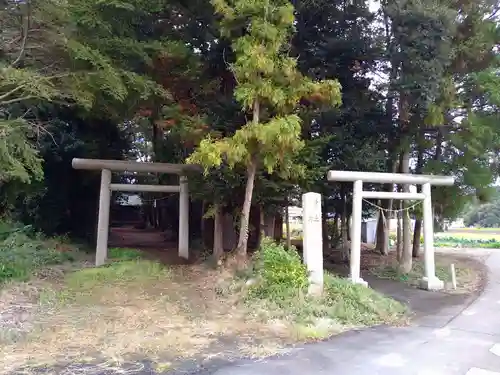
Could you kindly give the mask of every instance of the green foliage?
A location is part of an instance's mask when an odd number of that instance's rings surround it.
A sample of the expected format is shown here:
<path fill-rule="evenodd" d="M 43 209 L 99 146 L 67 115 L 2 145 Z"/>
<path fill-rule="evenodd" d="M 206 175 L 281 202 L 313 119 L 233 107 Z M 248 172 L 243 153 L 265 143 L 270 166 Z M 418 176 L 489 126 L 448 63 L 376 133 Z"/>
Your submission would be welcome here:
<path fill-rule="evenodd" d="M 442 144 L 440 157 L 428 160 L 425 168 L 427 172 L 454 175 L 457 179 L 454 187 L 437 189 L 433 196 L 436 202 L 436 213 L 444 217 L 454 218 L 476 197 L 482 200 L 485 192 L 498 177 L 498 167 L 494 156 L 499 148 L 498 107 L 495 82 L 497 75 L 498 61 L 495 50 L 500 38 L 498 23 L 490 16 L 495 8 L 492 1 L 484 0 L 471 7 L 469 2 L 457 4 L 446 4 L 462 15 L 452 29 L 453 33 L 451 60 L 441 80 L 440 94 L 436 103 L 442 112 L 442 125 L 446 126 L 446 132 L 439 128 L 440 124 L 434 122 L 433 126 L 439 126 L 436 130 L 436 142 L 446 142 L 446 146 Z"/>
<path fill-rule="evenodd" d="M 50 101 L 57 100 L 78 104 L 87 107 L 93 106 L 100 98 L 122 102 L 132 95 L 143 100 L 155 95 L 165 96 L 165 91 L 151 80 L 134 72 L 130 62 L 115 54 L 128 41 L 126 52 L 135 51 L 134 58 L 142 57 L 142 61 L 151 59 L 151 55 L 166 51 L 159 41 L 151 44 L 133 39 L 134 29 L 130 21 L 136 18 L 138 7 L 124 7 L 120 4 L 112 3 L 103 8 L 101 1 L 85 1 L 73 0 L 62 4 L 51 1 L 24 11 L 21 15 L 24 19 L 32 17 L 43 19 L 40 31 L 43 39 L 40 41 L 27 31 L 27 45 L 19 47 L 19 55 L 22 59 L 24 67 L 20 68 L 12 64 L 8 59 L 0 62 L 0 106 L 28 100 Z M 36 42 L 41 42 L 38 60 L 27 54 L 23 54 L 23 48 L 31 48 Z M 57 53 L 62 62 L 47 69 L 43 69 Z M 121 29 L 121 39 L 112 34 L 117 28 Z M 121 14 L 120 27 L 116 21 L 115 14 Z"/>
<path fill-rule="evenodd" d="M 198 151 L 190 156 L 187 161 L 189 163 L 202 164 L 205 168 L 205 174 L 207 174 L 210 167 L 220 167 L 225 156 L 231 168 L 240 163 L 247 164 L 256 152 L 260 153 L 264 167 L 267 169 L 268 173 L 272 173 L 275 169 L 283 164 L 289 166 L 290 163 L 285 164 L 284 161 L 289 161 L 290 157 L 289 153 L 294 153 L 298 151 L 303 147 L 303 143 L 300 139 L 300 118 L 295 115 L 290 115 L 285 117 L 277 117 L 272 119 L 267 123 L 263 124 L 251 122 L 235 132 L 233 136 L 220 140 L 214 141 L 210 138 L 203 140 L 200 144 Z M 288 172 L 285 168 L 282 172 Z"/>
<path fill-rule="evenodd" d="M 464 224 L 467 226 L 475 226 L 487 228 L 492 228 L 500 226 L 500 202 L 496 202 L 483 204 L 477 207 L 475 207 L 465 215 L 464 220 Z"/>
<path fill-rule="evenodd" d="M 273 242 L 266 238 L 256 256 L 254 266 L 254 275 L 256 282 L 249 288 L 249 302 L 254 306 L 258 300 L 265 304 L 273 316 L 285 315 L 302 324 L 315 324 L 317 319 L 329 319 L 333 324 L 352 325 L 368 325 L 399 320 L 406 310 L 401 304 L 376 292 L 369 288 L 353 284 L 347 280 L 336 277 L 329 274 L 325 274 L 324 292 L 322 297 L 311 297 L 306 295 L 307 279 L 307 271 L 295 249 L 287 250 L 281 245 Z M 332 332 L 328 331 L 319 334 L 324 337 Z M 313 332 L 315 327 L 309 327 Z"/>
<path fill-rule="evenodd" d="M 476 200 L 473 204 L 472 203 L 464 213 L 464 223 L 467 227 L 476 226 L 474 227 L 493 228 L 500 227 L 500 197 L 498 189 L 491 189 L 487 191 L 487 195 L 483 201 Z"/>
<path fill-rule="evenodd" d="M 55 83 L 62 77 L 56 76 L 52 76 L 42 75 L 36 72 L 26 68 L 22 69 L 4 65 L 0 65 L 0 81 L 2 82 L 0 88 L 0 106 L 4 106 L 18 102 L 34 99 L 40 99 L 49 101 L 61 96 L 61 92 Z"/>
<path fill-rule="evenodd" d="M 154 4 L 134 0 L 105 3 L 99 0 L 91 1 L 72 0 L 62 3 L 50 0 L 41 2 L 36 0 L 29 3 L 10 1 L 4 2 L 0 8 L 0 19 L 5 39 L 0 52 L 0 120 L 2 139 L 7 145 L 0 147 L 0 161 L 3 171 L 1 181 L 18 180 L 24 183 L 39 179 L 41 175 L 41 159 L 36 151 L 35 138 L 47 131 L 37 115 L 37 110 L 48 103 L 57 103 L 105 112 L 105 116 L 124 120 L 123 116 L 136 110 L 138 105 L 152 98 L 168 98 L 168 91 L 145 73 L 145 68 L 151 66 L 154 60 L 165 54 L 180 50 L 173 42 L 161 40 L 146 41 L 141 27 L 153 13 L 161 11 L 161 0 Z"/>
<path fill-rule="evenodd" d="M 98 177 L 71 170 L 72 157 L 127 158 L 183 163 L 195 147 L 197 151 L 187 160 L 204 166 L 205 176 L 189 176 L 194 198 L 209 205 L 215 203 L 234 213 L 246 199 L 265 208 L 266 213 L 278 212 L 289 201 L 295 201 L 304 190 L 323 193 L 325 213 L 351 211 L 351 185 L 325 182 L 326 171 L 332 169 L 388 172 L 391 167 L 387 160 L 407 146 L 412 158 L 422 155 L 422 167 L 414 172 L 454 175 L 457 182 L 454 187 L 432 188 L 436 215 L 448 218 L 456 217 L 475 195 L 485 201 L 485 192 L 499 174 L 498 151 L 500 143 L 498 54 L 499 26 L 491 16 L 496 4 L 490 0 L 451 2 L 405 1 L 384 1 L 377 13 L 370 12 L 367 2 L 328 1 L 244 0 L 185 1 L 147 0 L 66 0 L 32 0 L 28 3 L 8 0 L 0 5 L 3 41 L 0 53 L 0 187 L 2 211 L 15 210 L 15 216 L 49 233 L 77 231 L 91 239 L 94 230 Z M 246 197 L 243 181 L 249 175 L 249 164 L 255 169 L 255 195 Z M 169 184 L 169 176 L 146 176 L 147 180 Z M 388 75 L 387 82 L 371 78 L 381 73 Z M 396 106 L 407 101 L 407 116 Z"/>
<path fill-rule="evenodd" d="M 17 180 L 23 183 L 29 183 L 33 180 L 39 180 L 43 178 L 42 165 L 42 160 L 39 154 L 30 138 L 34 131 L 26 120 L 21 119 L 5 120 L 0 119 L 0 133 L 2 134 L 0 142 L 0 164 L 2 167 L 0 173 L 0 183 L 4 183 L 13 180 Z"/>
<path fill-rule="evenodd" d="M 96 216 L 100 178 L 99 174 L 82 172 L 72 169 L 71 162 L 74 157 L 122 159 L 130 146 L 127 132 L 119 129 L 117 124 L 108 119 L 91 116 L 85 111 L 57 106 L 46 106 L 33 111 L 39 121 L 43 122 L 43 128 L 37 136 L 37 156 L 43 160 L 42 179 L 32 180 L 30 185 L 23 184 L 18 180 L 2 183 L 0 191 L 0 206 L 4 213 L 8 213 L 15 219 L 31 225 L 49 235 L 64 234 L 68 233 L 75 237 L 92 241 L 95 234 Z"/>
<path fill-rule="evenodd" d="M 295 18 L 293 5 L 284 0 L 260 0 L 256 1 L 238 0 L 214 0 L 212 3 L 217 14 L 221 16 L 220 28 L 222 35 L 230 39 L 235 60 L 230 66 L 237 84 L 234 90 L 234 97 L 246 111 L 252 111 L 252 120 L 232 134 L 221 139 L 208 138 L 201 142 L 196 151 L 188 158 L 186 162 L 201 164 L 205 169 L 205 175 L 212 168 L 221 166 L 224 160 L 232 168 L 238 165 L 244 165 L 247 173 L 247 181 L 242 211 L 238 249 L 239 253 L 246 254 L 250 212 L 256 175 L 262 167 L 270 174 L 279 170 L 284 177 L 289 178 L 293 175 L 303 175 L 304 168 L 295 158 L 304 145 L 301 139 L 301 118 L 294 113 L 302 100 L 334 106 L 340 104 L 340 85 L 337 81 L 327 80 L 315 82 L 300 73 L 297 66 L 297 60 L 289 56 L 288 52 L 293 34 Z"/>
<path fill-rule="evenodd" d="M 41 236 L 33 232 L 30 227 L 10 224 L 6 222 L 2 222 L 0 237 L 0 284 L 8 280 L 27 280 L 33 272 L 43 267 L 64 262 L 73 260 L 74 258 L 72 254 L 68 252 L 61 252 L 55 249 L 53 244 L 48 241 Z"/>
<path fill-rule="evenodd" d="M 235 97 L 245 109 L 253 111 L 253 120 L 235 132 L 233 136 L 218 140 L 208 138 L 201 142 L 198 149 L 187 161 L 201 164 L 207 169 L 220 166 L 225 157 L 231 166 L 241 163 L 247 164 L 257 159 L 270 173 L 280 166 L 290 166 L 293 156 L 305 146 L 300 139 L 301 121 L 297 115 L 279 116 L 262 123 L 264 105 L 268 105 L 279 113 L 288 113 L 296 108 L 302 98 L 310 98 L 334 106 L 340 103 L 340 85 L 335 81 L 314 82 L 300 74 L 297 68 L 297 60 L 286 55 L 286 49 L 292 36 L 294 19 L 293 6 L 285 1 L 265 1 L 249 2 L 242 0 L 229 1 L 217 0 L 213 4 L 217 12 L 222 16 L 221 31 L 223 35 L 233 38 L 232 47 L 237 59 L 231 66 L 238 84 L 235 90 Z M 247 28 L 247 33 L 240 37 L 237 26 Z"/>
<path fill-rule="evenodd" d="M 271 239 L 267 238 L 262 241 L 259 251 L 255 255 L 254 271 L 258 281 L 256 285 L 251 289 L 252 296 L 262 298 L 271 298 L 275 299 L 288 298 L 304 292 L 308 284 L 307 271 L 300 257 L 295 248 L 287 249 L 281 244 L 276 243 Z"/>
<path fill-rule="evenodd" d="M 389 51 L 392 62 L 397 62 L 400 73 L 398 77 L 397 87 L 401 94 L 409 96 L 412 103 L 427 109 L 430 105 L 431 113 L 435 112 L 435 108 L 432 104 L 432 100 L 438 96 L 444 73 L 451 60 L 452 40 L 455 31 L 457 11 L 445 2 L 413 1 L 395 1 L 383 3 L 383 9 L 392 21 L 391 28 L 394 40 L 393 50 Z M 418 115 L 418 112 L 410 114 Z"/>

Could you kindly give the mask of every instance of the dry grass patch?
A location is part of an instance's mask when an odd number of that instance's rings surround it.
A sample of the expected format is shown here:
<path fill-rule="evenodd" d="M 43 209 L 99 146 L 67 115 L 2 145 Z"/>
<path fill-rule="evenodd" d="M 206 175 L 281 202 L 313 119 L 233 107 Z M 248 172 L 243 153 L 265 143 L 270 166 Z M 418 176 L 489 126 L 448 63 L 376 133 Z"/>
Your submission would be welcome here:
<path fill-rule="evenodd" d="M 263 324 L 252 320 L 245 305 L 237 303 L 237 299 L 219 291 L 228 287 L 228 275 L 199 266 L 192 269 L 182 268 L 170 270 L 155 262 L 139 260 L 114 263 L 109 267 L 85 269 L 68 275 L 63 282 L 46 285 L 37 292 L 38 304 L 32 304 L 32 317 L 27 335 L 23 340 L 3 340 L 0 355 L 3 374 L 27 366 L 52 365 L 58 363 L 90 361 L 121 363 L 132 358 L 161 358 L 174 359 L 196 356 L 209 356 L 220 352 L 219 337 L 239 337 L 241 342 L 233 346 L 251 347 L 253 339 L 251 333 L 260 338 L 276 338 L 281 336 Z M 283 340 L 274 340 L 273 353 L 280 349 Z"/>
<path fill-rule="evenodd" d="M 483 264 L 478 260 L 462 256 L 443 254 L 435 254 L 436 272 L 436 276 L 445 282 L 445 291 L 454 294 L 470 294 L 479 290 L 484 282 L 485 273 Z M 398 280 L 413 286 L 418 286 L 420 281 L 424 275 L 425 271 L 423 257 L 417 259 L 413 259 L 413 267 L 411 272 L 407 274 L 399 272 L 395 254 L 391 253 L 389 256 L 383 257 L 378 254 L 370 258 L 369 272 L 376 277 L 384 279 Z M 452 279 L 450 268 L 451 263 L 455 265 L 456 278 L 457 282 L 457 289 L 454 290 L 451 283 Z"/>
<path fill-rule="evenodd" d="M 36 307 L 33 311 L 30 328 L 22 340 L 3 340 L 0 352 L 0 373 L 8 373 L 23 368 L 30 368 L 59 363 L 90 362 L 104 364 L 118 364 L 145 358 L 163 363 L 173 363 L 183 358 L 209 359 L 215 357 L 266 356 L 280 352 L 286 346 L 294 342 L 321 339 L 349 328 L 386 322 L 393 323 L 400 320 L 405 310 L 400 304 L 369 289 L 329 276 L 326 280 L 324 296 L 318 299 L 306 296 L 304 292 L 305 271 L 296 253 L 270 244 L 245 275 L 236 276 L 230 269 L 211 269 L 203 265 L 167 268 L 156 262 L 138 259 L 115 262 L 105 267 L 84 269 L 66 274 L 49 283 L 45 281 L 40 284 Z M 134 258 L 133 254 L 128 253 L 127 259 Z"/>

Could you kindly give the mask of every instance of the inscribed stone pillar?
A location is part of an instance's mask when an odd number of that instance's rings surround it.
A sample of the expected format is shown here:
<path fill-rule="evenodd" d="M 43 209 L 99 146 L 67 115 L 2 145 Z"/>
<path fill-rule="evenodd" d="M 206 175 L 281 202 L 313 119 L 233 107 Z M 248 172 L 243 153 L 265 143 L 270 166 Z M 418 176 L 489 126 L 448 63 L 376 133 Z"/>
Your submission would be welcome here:
<path fill-rule="evenodd" d="M 179 245 L 178 254 L 180 258 L 189 259 L 189 195 L 188 182 L 186 176 L 180 176 L 180 180 L 179 207 L 179 232 L 178 247 Z"/>
<path fill-rule="evenodd" d="M 101 266 L 105 264 L 107 257 L 109 225 L 110 206 L 111 194 L 110 188 L 111 178 L 111 171 L 107 169 L 103 169 L 101 173 L 101 180 L 99 202 L 98 229 L 97 234 L 96 257 L 96 266 Z"/>
<path fill-rule="evenodd" d="M 303 257 L 309 273 L 309 293 L 314 294 L 321 294 L 323 290 L 323 255 L 321 209 L 321 196 L 319 193 L 307 193 L 302 196 L 303 220 Z"/>

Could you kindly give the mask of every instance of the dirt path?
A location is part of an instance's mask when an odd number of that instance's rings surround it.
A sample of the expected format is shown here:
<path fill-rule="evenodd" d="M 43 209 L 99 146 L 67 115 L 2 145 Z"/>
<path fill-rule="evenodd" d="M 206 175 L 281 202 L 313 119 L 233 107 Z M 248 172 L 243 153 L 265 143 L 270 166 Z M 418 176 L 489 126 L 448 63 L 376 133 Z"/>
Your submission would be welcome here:
<path fill-rule="evenodd" d="M 191 259 L 188 261 L 178 256 L 178 249 L 177 241 L 168 239 L 172 237 L 170 233 L 152 229 L 138 229 L 130 226 L 111 228 L 109 238 L 109 247 L 130 248 L 140 250 L 145 253 L 147 258 L 155 259 L 165 264 L 173 265 L 186 264 L 191 263 Z"/>

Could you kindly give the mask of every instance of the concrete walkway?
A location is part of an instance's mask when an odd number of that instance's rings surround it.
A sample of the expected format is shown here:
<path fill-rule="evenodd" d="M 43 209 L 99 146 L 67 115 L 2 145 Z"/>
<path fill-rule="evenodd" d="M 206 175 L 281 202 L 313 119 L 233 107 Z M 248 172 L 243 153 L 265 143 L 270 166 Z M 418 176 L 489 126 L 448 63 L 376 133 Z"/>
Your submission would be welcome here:
<path fill-rule="evenodd" d="M 419 319 L 413 326 L 404 328 L 380 327 L 345 334 L 324 342 L 307 345 L 299 349 L 295 349 L 286 355 L 256 362 L 244 362 L 213 370 L 200 371 L 195 374 L 226 375 L 317 375 L 324 374 L 351 375 L 500 375 L 500 251 L 491 251 L 480 255 L 487 256 L 486 263 L 490 271 L 488 284 L 484 292 L 478 299 L 468 306 L 453 306 L 440 311 L 436 314 Z"/>

